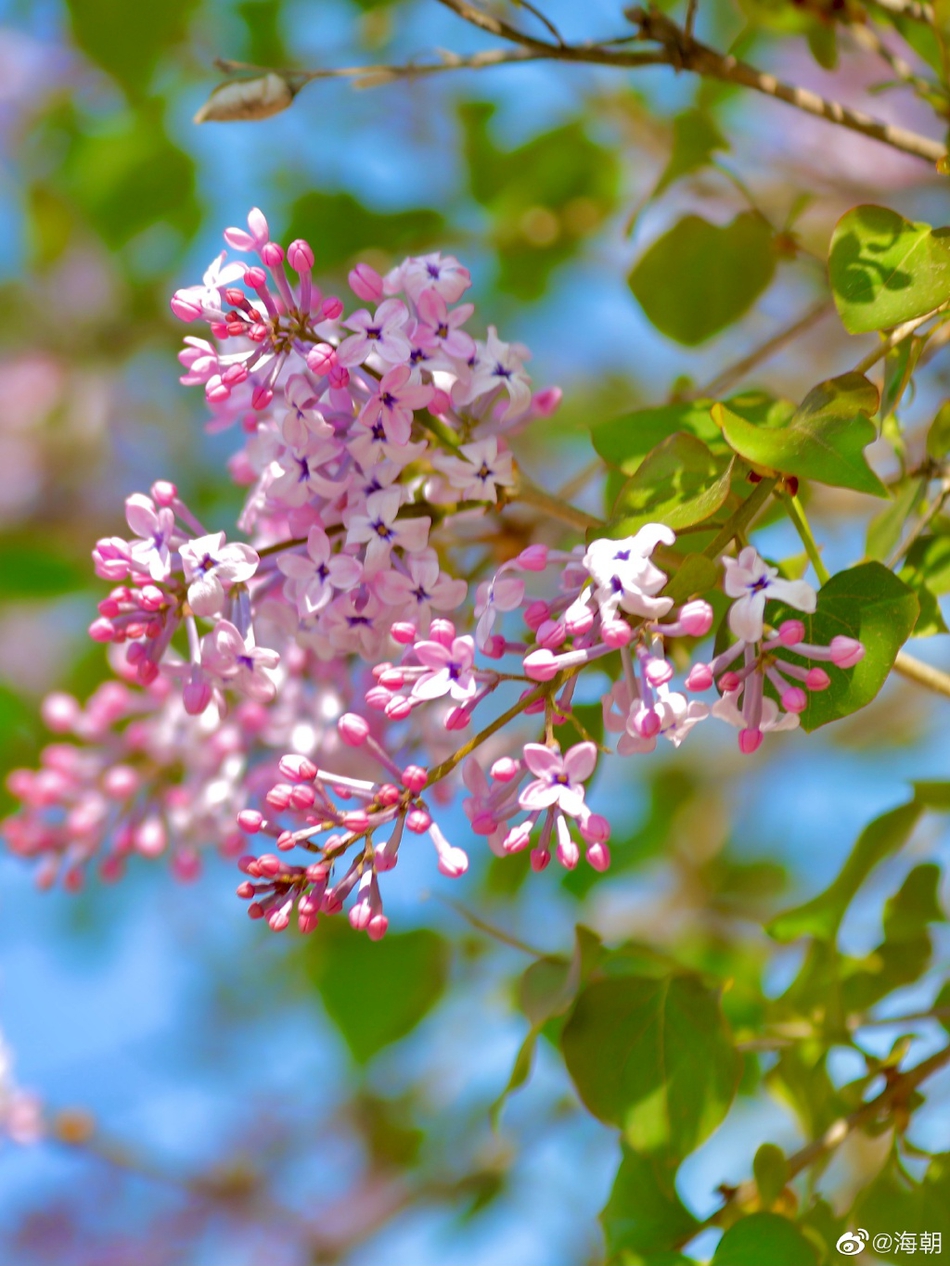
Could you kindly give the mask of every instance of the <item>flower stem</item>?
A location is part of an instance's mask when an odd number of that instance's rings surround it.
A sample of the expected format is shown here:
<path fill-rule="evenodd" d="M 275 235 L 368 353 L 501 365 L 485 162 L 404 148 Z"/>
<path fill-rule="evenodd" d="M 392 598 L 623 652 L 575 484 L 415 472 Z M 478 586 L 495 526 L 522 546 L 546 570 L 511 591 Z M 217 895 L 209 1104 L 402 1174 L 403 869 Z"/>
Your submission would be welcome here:
<path fill-rule="evenodd" d="M 830 574 L 825 566 L 804 510 L 798 497 L 779 492 L 779 497 L 803 544 L 821 585 L 824 586 L 830 579 Z"/>
<path fill-rule="evenodd" d="M 751 494 L 738 508 L 703 552 L 706 557 L 715 559 L 728 544 L 751 523 L 765 503 L 777 484 L 777 477 L 767 477 L 761 479 Z"/>

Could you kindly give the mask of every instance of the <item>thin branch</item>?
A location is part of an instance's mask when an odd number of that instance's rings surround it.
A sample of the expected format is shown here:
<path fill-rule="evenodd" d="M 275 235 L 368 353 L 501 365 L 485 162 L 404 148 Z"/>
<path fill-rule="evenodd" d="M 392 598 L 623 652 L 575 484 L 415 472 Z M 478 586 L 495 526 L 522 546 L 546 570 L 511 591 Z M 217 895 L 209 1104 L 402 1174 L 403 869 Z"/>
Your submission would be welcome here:
<path fill-rule="evenodd" d="M 853 372 L 864 374 L 908 336 L 932 318 L 947 310 L 950 305 L 950 301 L 946 301 L 937 308 L 921 316 L 909 320 L 894 328 L 880 343 L 877 347 L 854 366 Z"/>
<path fill-rule="evenodd" d="M 774 490 L 778 481 L 776 477 L 767 477 L 760 480 L 751 494 L 738 508 L 703 552 L 706 557 L 714 559 L 728 546 L 735 537 L 747 528 L 763 507 Z"/>
<path fill-rule="evenodd" d="M 812 307 L 790 326 L 772 336 L 740 360 L 729 366 L 708 383 L 678 398 L 682 400 L 693 400 L 719 396 L 745 377 L 751 371 L 780 351 L 832 311 L 834 306 L 831 300 L 824 299 Z"/>
<path fill-rule="evenodd" d="M 564 46 L 565 42 L 558 29 L 554 23 L 549 19 L 532 3 L 527 0 L 512 0 L 515 4 L 531 13 L 549 32 L 554 38 L 559 46 Z"/>
<path fill-rule="evenodd" d="M 829 101 L 806 89 L 786 84 L 770 74 L 761 72 L 730 55 L 723 55 L 686 35 L 683 30 L 662 13 L 634 8 L 626 11 L 626 16 L 639 27 L 645 39 L 656 41 L 668 50 L 671 62 L 701 75 L 741 85 L 768 96 L 779 99 L 800 110 L 875 139 L 934 164 L 946 156 L 946 148 L 942 143 L 881 121 L 833 101 Z"/>
<path fill-rule="evenodd" d="M 919 1085 L 950 1062 L 950 1044 L 913 1068 L 895 1076 L 878 1096 L 835 1123 L 819 1138 L 811 1142 L 787 1159 L 787 1173 L 789 1180 L 819 1159 L 839 1146 L 854 1130 L 873 1123 L 898 1103 L 905 1102 Z"/>
<path fill-rule="evenodd" d="M 511 499 L 531 506 L 583 532 L 590 528 L 601 528 L 605 525 L 602 520 L 574 506 L 555 495 L 546 492 L 532 483 L 523 473 L 519 472 L 519 481 Z"/>
<path fill-rule="evenodd" d="M 933 26 L 935 22 L 935 18 L 933 5 L 925 0 L 873 0 L 873 5 L 891 13 Z"/>
<path fill-rule="evenodd" d="M 542 950 L 495 926 L 467 907 L 463 903 L 436 893 L 436 899 L 450 908 L 477 930 L 502 943 L 538 959 L 550 957 L 550 952 Z"/>
<path fill-rule="evenodd" d="M 893 569 L 898 562 L 907 556 L 913 546 L 943 508 L 950 496 L 950 477 L 945 476 L 939 490 L 932 503 L 920 517 L 905 540 L 899 543 L 885 562 L 886 567 Z"/>
<path fill-rule="evenodd" d="M 459 69 L 480 69 L 513 62 L 548 60 L 631 69 L 661 64 L 746 87 L 789 104 L 800 111 L 822 118 L 934 164 L 947 156 L 944 144 L 826 99 L 806 89 L 789 85 L 728 55 L 724 55 L 693 39 L 691 35 L 662 14 L 632 8 L 627 15 L 638 25 L 640 38 L 658 43 L 661 47 L 651 51 L 631 51 L 618 47 L 620 41 L 590 42 L 575 44 L 551 43 L 528 34 L 465 0 L 436 0 L 472 26 L 515 45 L 516 49 L 494 49 L 465 57 L 444 52 L 439 62 L 318 69 L 307 71 L 276 71 L 296 90 L 311 80 L 350 77 L 364 87 Z M 222 61 L 223 68 L 252 69 L 249 65 Z"/>
<path fill-rule="evenodd" d="M 897 656 L 893 667 L 895 672 L 934 692 L 950 698 L 950 674 L 945 673 L 909 655 L 901 650 Z"/>

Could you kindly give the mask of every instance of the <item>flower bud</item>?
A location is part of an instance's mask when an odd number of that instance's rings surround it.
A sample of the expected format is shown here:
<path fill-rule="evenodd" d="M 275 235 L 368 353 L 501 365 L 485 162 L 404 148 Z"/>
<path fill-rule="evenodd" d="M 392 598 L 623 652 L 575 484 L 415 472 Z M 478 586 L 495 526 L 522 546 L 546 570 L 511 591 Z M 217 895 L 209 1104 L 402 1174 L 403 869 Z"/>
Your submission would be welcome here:
<path fill-rule="evenodd" d="M 779 638 L 784 646 L 790 647 L 802 642 L 807 634 L 804 623 L 797 619 L 787 619 L 779 627 L 778 632 Z"/>
<path fill-rule="evenodd" d="M 426 786 L 428 779 L 427 771 L 423 768 L 417 765 L 409 765 L 402 771 L 402 779 L 404 786 L 414 794 L 419 794 Z"/>
<path fill-rule="evenodd" d="M 696 663 L 691 668 L 685 682 L 686 688 L 691 691 L 701 692 L 709 689 L 713 683 L 713 675 L 709 664 Z"/>
<path fill-rule="evenodd" d="M 337 722 L 338 731 L 344 743 L 352 747 L 359 747 L 364 743 L 370 732 L 370 725 L 363 717 L 353 713 L 344 713 Z"/>
<path fill-rule="evenodd" d="M 268 268 L 274 269 L 278 267 L 283 263 L 284 257 L 284 252 L 282 247 L 278 243 L 272 242 L 268 242 L 261 249 L 260 255 L 263 262 Z"/>
<path fill-rule="evenodd" d="M 550 618 L 550 609 L 548 604 L 541 600 L 535 600 L 529 604 L 524 613 L 524 620 L 529 629 L 535 630 Z"/>
<path fill-rule="evenodd" d="M 288 263 L 298 274 L 309 271 L 313 268 L 314 260 L 314 253 L 308 242 L 302 239 L 295 239 L 288 247 L 287 255 Z"/>
<path fill-rule="evenodd" d="M 366 263 L 359 263 L 348 275 L 348 280 L 350 287 L 358 298 L 366 302 L 375 304 L 379 302 L 383 294 L 383 284 L 382 279 L 376 270 Z"/>
<path fill-rule="evenodd" d="M 805 683 L 808 689 L 816 692 L 826 690 L 830 684 L 830 678 L 824 670 L 818 667 L 813 667 L 808 672 Z"/>
<path fill-rule="evenodd" d="M 525 673 L 532 681 L 543 682 L 552 680 L 559 673 L 559 667 L 557 659 L 551 651 L 543 648 L 531 652 L 525 656 L 523 663 Z"/>
<path fill-rule="evenodd" d="M 505 783 L 509 782 L 517 776 L 521 769 L 521 762 L 510 757 L 502 757 L 495 761 L 489 771 L 492 779 Z"/>
<path fill-rule="evenodd" d="M 805 691 L 798 687 L 791 687 L 784 691 L 781 697 L 782 706 L 787 711 L 794 714 L 800 714 L 805 710 L 808 704 L 808 700 Z"/>
<path fill-rule="evenodd" d="M 738 741 L 740 750 L 743 754 L 748 755 L 753 754 L 760 746 L 764 735 L 760 729 L 747 728 L 740 731 L 738 737 Z"/>
<path fill-rule="evenodd" d="M 524 570 L 535 572 L 543 571 L 547 567 L 549 550 L 546 545 L 538 543 L 529 545 L 517 556 L 516 563 Z"/>
<path fill-rule="evenodd" d="M 679 612 L 679 622 L 688 636 L 697 637 L 704 637 L 711 629 L 714 616 L 713 610 L 710 604 L 704 600 L 698 599 L 684 605 Z"/>
<path fill-rule="evenodd" d="M 864 657 L 865 649 L 860 641 L 843 635 L 836 635 L 830 643 L 831 660 L 838 667 L 845 669 L 853 668 Z"/>

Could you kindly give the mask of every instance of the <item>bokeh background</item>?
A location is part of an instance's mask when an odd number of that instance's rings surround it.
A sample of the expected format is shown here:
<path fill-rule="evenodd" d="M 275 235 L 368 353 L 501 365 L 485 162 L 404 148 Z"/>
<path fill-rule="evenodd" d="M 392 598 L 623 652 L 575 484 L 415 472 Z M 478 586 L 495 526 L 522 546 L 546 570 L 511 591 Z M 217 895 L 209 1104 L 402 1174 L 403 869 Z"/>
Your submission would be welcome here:
<path fill-rule="evenodd" d="M 221 247 L 221 231 L 259 204 L 282 239 L 306 235 L 331 288 L 359 257 L 381 267 L 423 247 L 456 252 L 473 271 L 478 324 L 530 345 L 535 383 L 564 388 L 563 410 L 519 439 L 519 458 L 538 483 L 556 489 L 591 462 L 590 426 L 707 381 L 823 298 L 826 243 L 836 217 L 860 201 L 877 201 L 938 224 L 947 220 L 945 182 L 919 162 L 769 102 L 658 69 L 635 74 L 543 65 L 440 76 L 361 91 L 336 80 L 306 87 L 289 112 L 261 123 L 194 126 L 192 117 L 219 78 L 214 57 L 296 67 L 404 60 L 441 46 L 464 52 L 487 44 L 433 1 L 321 0 L 2 0 L 0 33 L 0 768 L 31 761 L 43 736 L 37 703 L 55 685 L 86 695 L 105 675 L 103 655 L 84 635 L 100 591 L 87 558 L 95 538 L 121 530 L 123 496 L 172 477 L 207 523 L 227 529 L 241 498 L 224 473 L 232 437 L 205 434 L 203 399 L 177 384 L 180 329 L 167 308 L 172 289 L 194 282 Z M 495 1131 L 488 1117 L 528 1025 L 515 1007 L 511 978 L 531 960 L 470 920 L 451 901 L 543 950 L 566 951 L 580 920 L 614 941 L 634 936 L 741 981 L 762 973 L 775 993 L 795 968 L 795 951 L 770 948 L 755 920 L 829 880 L 863 822 L 902 798 L 908 777 L 946 777 L 945 711 L 905 684 L 890 685 L 876 704 L 828 734 L 782 736 L 742 763 L 725 731 L 692 739 L 684 752 L 612 763 L 599 788 L 618 825 L 610 876 L 526 876 L 520 859 L 477 862 L 461 882 L 440 878 L 426 853 L 403 864 L 386 892 L 395 949 L 370 962 L 365 939 L 322 928 L 311 944 L 261 931 L 234 898 L 235 870 L 209 850 L 201 878 L 183 886 L 160 863 L 138 862 L 119 886 L 40 894 L 22 863 L 0 857 L 0 1029 L 15 1058 L 15 1074 L 73 1140 L 0 1145 L 0 1259 L 11 1266 L 291 1266 L 338 1261 L 369 1266 L 579 1266 L 601 1255 L 596 1219 L 616 1167 L 616 1137 L 580 1111 L 557 1059 L 541 1045 L 532 1083 L 510 1100 Z M 699 348 L 683 348 L 654 330 L 625 280 L 647 245 L 689 209 L 722 224 L 752 204 L 792 234 L 771 286 L 749 316 Z M 815 64 L 806 21 L 719 0 L 701 7 L 700 31 L 723 47 L 742 33 L 756 62 L 860 106 L 879 75 L 843 41 L 835 74 Z M 777 1103 L 747 1095 L 679 1177 L 684 1200 L 702 1217 L 715 1206 L 717 1185 L 742 1179 L 759 1140 L 795 1146 L 795 1122 Z M 819 378 L 846 370 L 872 343 L 846 337 L 832 312 L 751 378 L 797 399 Z M 844 936 L 857 955 L 879 940 L 881 902 L 916 859 L 946 856 L 946 841 L 931 832 L 879 873 Z M 833 567 L 860 559 L 868 501 L 830 491 L 812 508 Z M 546 9 L 569 39 L 625 33 L 619 0 L 552 0 Z M 707 158 L 692 172 L 667 168 L 684 117 L 705 121 Z M 950 385 L 938 357 L 921 378 L 911 416 L 927 422 Z M 874 95 L 874 111 L 924 129 L 933 124 L 909 93 Z M 874 1161 L 855 1143 L 822 1182 L 847 1187 Z M 924 1127 L 936 1139 L 947 1126 L 948 1074 L 934 1080 Z M 426 1017 L 400 1042 L 401 1009 L 387 1018 L 394 990 Z M 801 550 L 779 525 L 764 538 L 776 557 Z M 939 637 L 914 652 L 948 666 Z M 602 493 L 594 479 L 578 495 L 596 510 Z M 903 1007 L 930 1002 L 927 978 Z"/>

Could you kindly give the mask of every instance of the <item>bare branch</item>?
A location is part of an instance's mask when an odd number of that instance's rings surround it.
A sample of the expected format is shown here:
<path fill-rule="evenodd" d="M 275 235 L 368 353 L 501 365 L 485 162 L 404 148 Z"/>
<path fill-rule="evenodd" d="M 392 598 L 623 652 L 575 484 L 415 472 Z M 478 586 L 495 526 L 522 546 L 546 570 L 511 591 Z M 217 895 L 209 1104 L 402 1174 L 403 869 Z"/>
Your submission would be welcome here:
<path fill-rule="evenodd" d="M 901 651 L 898 654 L 894 664 L 894 671 L 908 679 L 936 693 L 950 697 L 950 675 Z"/>
<path fill-rule="evenodd" d="M 891 13 L 933 26 L 934 22 L 934 10 L 933 5 L 925 0 L 873 0 L 874 5 Z"/>

